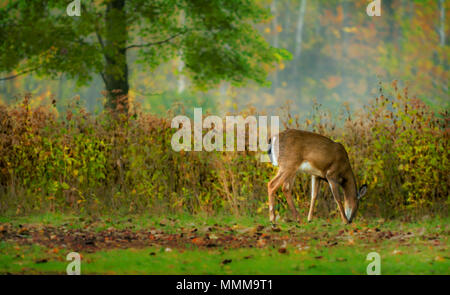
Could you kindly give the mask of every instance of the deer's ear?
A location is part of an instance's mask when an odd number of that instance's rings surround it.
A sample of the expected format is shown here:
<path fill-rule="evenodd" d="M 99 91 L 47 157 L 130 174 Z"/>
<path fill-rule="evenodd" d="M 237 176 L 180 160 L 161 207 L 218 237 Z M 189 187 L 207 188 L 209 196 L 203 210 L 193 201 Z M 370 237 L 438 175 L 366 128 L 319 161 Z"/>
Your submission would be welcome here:
<path fill-rule="evenodd" d="M 358 199 L 360 199 L 366 194 L 367 190 L 367 185 L 365 184 L 361 186 L 358 193 Z"/>

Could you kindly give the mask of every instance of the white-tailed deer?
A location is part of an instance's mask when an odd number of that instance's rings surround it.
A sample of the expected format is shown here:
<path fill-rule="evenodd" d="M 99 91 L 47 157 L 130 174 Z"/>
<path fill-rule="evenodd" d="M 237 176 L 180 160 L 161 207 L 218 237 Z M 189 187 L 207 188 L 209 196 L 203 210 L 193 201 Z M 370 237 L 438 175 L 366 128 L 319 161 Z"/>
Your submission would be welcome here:
<path fill-rule="evenodd" d="M 364 184 L 358 191 L 355 179 L 349 160 L 347 153 L 342 144 L 337 143 L 326 137 L 315 133 L 298 130 L 288 129 L 271 138 L 269 145 L 269 154 L 272 164 L 279 167 L 277 175 L 268 183 L 269 209 L 270 221 L 275 225 L 274 199 L 276 190 L 281 186 L 294 219 L 300 221 L 299 215 L 295 207 L 291 192 L 297 171 L 302 171 L 312 175 L 311 202 L 307 221 L 311 221 L 318 192 L 320 180 L 328 182 L 337 205 L 342 219 L 345 223 L 351 223 L 357 211 L 360 199 L 367 192 L 367 185 Z M 339 193 L 338 186 L 341 186 L 344 192 L 344 206 L 342 203 Z"/>

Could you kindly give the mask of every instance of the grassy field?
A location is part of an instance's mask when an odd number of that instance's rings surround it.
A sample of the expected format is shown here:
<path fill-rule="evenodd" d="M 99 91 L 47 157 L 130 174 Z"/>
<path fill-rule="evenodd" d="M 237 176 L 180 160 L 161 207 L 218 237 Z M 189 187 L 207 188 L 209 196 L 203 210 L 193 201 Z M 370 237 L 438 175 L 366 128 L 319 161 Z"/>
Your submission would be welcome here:
<path fill-rule="evenodd" d="M 358 220 L 353 224 L 346 226 L 335 220 L 317 219 L 311 223 L 297 224 L 281 221 L 278 229 L 271 228 L 265 216 L 236 218 L 232 216 L 205 217 L 184 215 L 165 217 L 138 216 L 93 218 L 52 214 L 27 217 L 0 217 L 0 274 L 65 274 L 68 263 L 65 256 L 70 252 L 75 251 L 81 254 L 81 274 L 359 274 L 364 275 L 369 262 L 366 258 L 369 252 L 378 252 L 381 257 L 381 274 L 450 274 L 450 253 L 448 247 L 450 228 L 449 218 L 436 218 L 410 222 L 375 220 Z"/>

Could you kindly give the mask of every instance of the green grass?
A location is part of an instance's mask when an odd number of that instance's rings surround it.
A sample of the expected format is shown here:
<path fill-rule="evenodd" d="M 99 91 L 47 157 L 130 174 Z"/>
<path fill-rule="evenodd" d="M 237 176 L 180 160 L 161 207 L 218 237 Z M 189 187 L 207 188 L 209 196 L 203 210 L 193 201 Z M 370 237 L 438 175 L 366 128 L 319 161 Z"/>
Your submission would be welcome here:
<path fill-rule="evenodd" d="M 436 218 L 415 222 L 387 221 L 375 220 L 361 221 L 346 227 L 353 230 L 370 227 L 394 231 L 411 232 L 418 235 L 402 243 L 392 238 L 377 242 L 355 241 L 351 243 L 341 243 L 332 247 L 324 247 L 320 240 L 314 239 L 308 240 L 307 245 L 287 245 L 287 253 L 279 253 L 279 248 L 269 245 L 264 248 L 244 248 L 236 249 L 206 248 L 200 249 L 190 244 L 178 249 L 168 249 L 164 247 L 152 247 L 141 249 L 116 249 L 82 254 L 81 270 L 82 274 L 357 274 L 364 275 L 370 261 L 366 261 L 367 253 L 378 252 L 381 257 L 381 274 L 450 274 L 450 254 L 448 248 L 449 218 Z M 245 217 L 237 219 L 231 216 L 220 216 L 212 217 L 184 215 L 165 217 L 134 216 L 120 217 L 107 217 L 89 220 L 89 217 L 81 217 L 50 214 L 44 215 L 18 218 L 0 217 L 0 223 L 10 223 L 16 226 L 20 224 L 51 224 L 55 226 L 70 226 L 74 227 L 90 225 L 93 230 L 101 230 L 108 227 L 140 229 L 152 226 L 162 226 L 166 232 L 174 232 L 181 227 L 198 227 L 217 224 L 226 225 L 236 225 L 243 228 L 259 224 L 268 225 L 265 217 Z M 65 274 L 68 263 L 65 258 L 71 249 L 51 249 L 36 245 L 20 245 L 10 242 L 0 241 L 0 273 L 51 274 Z M 317 219 L 312 223 L 299 226 L 291 223 L 281 223 L 281 235 L 288 235 L 287 231 L 294 228 L 299 235 L 334 233 L 346 228 L 336 219 L 329 223 L 322 219 Z M 439 243 L 435 245 L 417 233 L 439 236 Z"/>
<path fill-rule="evenodd" d="M 404 247 L 396 248 L 385 246 L 376 248 L 341 247 L 330 249 L 313 249 L 301 251 L 289 246 L 286 254 L 281 254 L 275 249 L 238 249 L 225 251 L 217 250 L 204 251 L 194 250 L 187 250 L 183 251 L 173 250 L 169 252 L 155 248 L 101 251 L 83 255 L 82 259 L 81 270 L 83 274 L 361 274 L 366 274 L 366 267 L 370 262 L 365 260 L 368 253 L 374 251 L 381 254 L 381 274 L 449 274 L 450 264 L 449 259 L 436 260 L 436 252 L 432 249 L 417 247 Z M 64 254 L 49 254 L 47 250 L 38 246 L 16 247 L 0 242 L 0 251 L 5 254 L 0 255 L 0 267 L 1 273 L 54 274 L 65 274 L 65 270 L 69 262 L 64 261 Z M 41 263 L 36 263 L 45 256 L 49 262 Z M 403 252 L 395 255 L 394 250 Z M 226 260 L 232 260 L 227 264 L 222 263 Z"/>

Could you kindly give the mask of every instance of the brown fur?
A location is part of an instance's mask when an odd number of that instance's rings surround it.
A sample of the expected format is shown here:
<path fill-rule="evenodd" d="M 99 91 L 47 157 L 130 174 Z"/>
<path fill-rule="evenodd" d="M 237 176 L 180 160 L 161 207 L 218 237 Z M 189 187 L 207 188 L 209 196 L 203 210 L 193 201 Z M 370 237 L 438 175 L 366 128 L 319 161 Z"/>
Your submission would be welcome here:
<path fill-rule="evenodd" d="M 299 130 L 289 129 L 282 132 L 277 136 L 279 151 L 277 159 L 279 164 L 278 174 L 268 183 L 270 218 L 273 223 L 275 220 L 275 216 L 273 208 L 274 202 L 274 194 L 281 185 L 283 191 L 286 196 L 289 207 L 295 219 L 299 220 L 299 216 L 294 204 L 291 193 L 296 174 L 300 166 L 307 169 L 306 172 L 312 175 L 312 190 L 311 205 L 308 217 L 309 222 L 311 220 L 320 180 L 323 180 L 329 183 L 331 189 L 342 219 L 345 223 L 349 223 L 355 215 L 358 205 L 356 182 L 354 176 L 347 153 L 342 144 L 337 143 L 326 137 L 315 133 Z M 338 189 L 338 185 L 342 187 L 344 192 L 344 200 L 345 208 L 350 208 L 352 213 L 350 218 L 346 218 L 344 207 L 340 198 Z"/>

